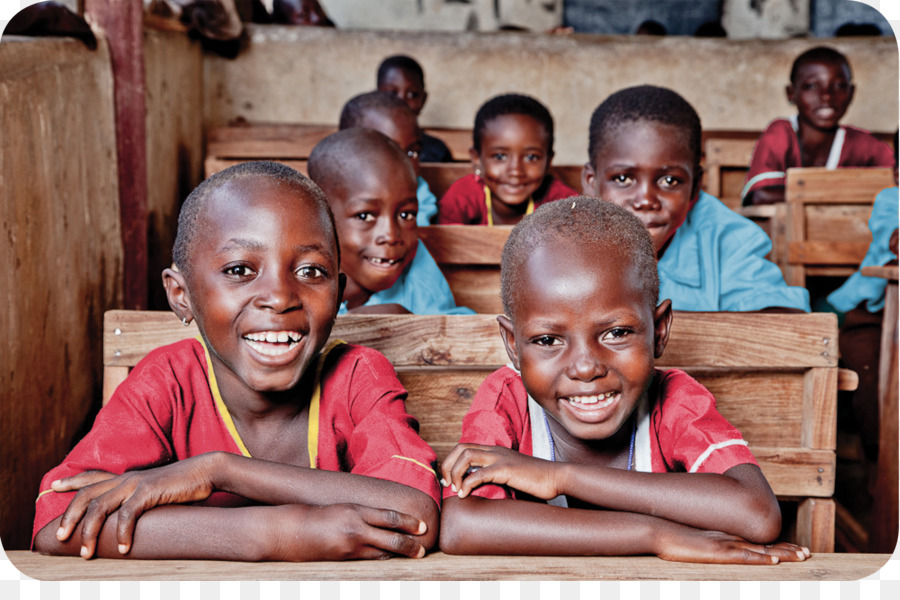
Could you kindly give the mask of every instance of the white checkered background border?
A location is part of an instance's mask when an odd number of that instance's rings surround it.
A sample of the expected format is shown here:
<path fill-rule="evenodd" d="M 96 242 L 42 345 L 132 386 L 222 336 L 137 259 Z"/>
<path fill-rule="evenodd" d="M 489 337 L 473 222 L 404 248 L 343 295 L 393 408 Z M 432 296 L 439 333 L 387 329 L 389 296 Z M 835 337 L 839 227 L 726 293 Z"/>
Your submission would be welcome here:
<path fill-rule="evenodd" d="M 18 571 L 4 554 L 0 552 L 0 600 L 195 600 L 387 600 L 573 600 L 601 598 L 605 600 L 714 600 L 796 600 L 895 600 L 900 598 L 900 551 L 896 551 L 881 570 L 862 580 L 847 582 L 562 582 L 290 582 L 265 581 L 185 582 L 83 582 L 75 581 L 53 582 L 34 580 Z M 859 0 L 879 10 L 891 24 L 896 34 L 900 34 L 900 0 Z M 0 32 L 18 10 L 33 3 L 29 0 L 0 0 Z"/>

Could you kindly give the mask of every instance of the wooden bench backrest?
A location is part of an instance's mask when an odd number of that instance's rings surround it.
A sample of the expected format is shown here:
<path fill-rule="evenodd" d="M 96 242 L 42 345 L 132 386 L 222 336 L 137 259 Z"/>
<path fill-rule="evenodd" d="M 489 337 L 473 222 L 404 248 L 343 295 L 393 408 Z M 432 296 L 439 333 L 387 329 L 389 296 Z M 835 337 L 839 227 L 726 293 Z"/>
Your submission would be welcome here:
<path fill-rule="evenodd" d="M 845 168 L 830 170 L 823 168 L 793 168 L 787 170 L 785 204 L 777 208 L 776 221 L 773 237 L 773 253 L 789 285 L 805 285 L 807 276 L 814 275 L 847 277 L 858 268 L 871 242 L 868 221 L 875 195 L 881 190 L 894 185 L 892 168 Z"/>
<path fill-rule="evenodd" d="M 466 306 L 479 313 L 486 314 L 499 314 L 503 312 L 500 296 L 500 261 L 503 247 L 511 231 L 512 226 L 498 226 L 492 227 L 457 225 L 419 227 L 419 236 L 437 263 L 448 282 L 457 305 Z"/>
<path fill-rule="evenodd" d="M 708 136 L 704 143 L 704 176 L 703 183 L 705 191 L 719 199 L 735 211 L 741 206 L 740 194 L 748 171 L 753 151 L 759 132 L 733 132 L 733 136 L 727 136 Z"/>
<path fill-rule="evenodd" d="M 668 347 L 657 366 L 685 368 L 717 395 L 719 410 L 743 432 L 777 494 L 784 496 L 831 496 L 833 492 L 837 374 L 837 324 L 833 314 L 807 314 L 677 313 Z M 461 420 L 484 376 L 508 362 L 495 316 L 339 316 L 331 336 L 380 350 L 391 360 L 410 392 L 409 409 L 421 422 L 421 433 L 442 458 L 458 439 Z M 135 364 L 153 348 L 197 335 L 196 326 L 184 327 L 171 312 L 140 311 L 107 311 L 104 320 L 104 403 Z"/>

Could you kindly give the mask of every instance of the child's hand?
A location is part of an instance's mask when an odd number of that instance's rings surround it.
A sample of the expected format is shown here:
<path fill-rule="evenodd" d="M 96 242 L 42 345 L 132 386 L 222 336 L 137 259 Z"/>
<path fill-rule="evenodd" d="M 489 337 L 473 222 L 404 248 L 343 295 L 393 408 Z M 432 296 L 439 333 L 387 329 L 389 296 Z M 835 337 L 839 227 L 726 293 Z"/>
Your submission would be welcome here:
<path fill-rule="evenodd" d="M 272 537 L 275 541 L 274 554 L 268 560 L 297 561 L 364 559 L 380 559 L 402 556 L 413 558 L 422 558 L 427 550 L 418 538 L 427 531 L 426 524 L 413 516 L 392 510 L 375 508 L 356 504 L 335 504 L 324 506 L 300 505 L 285 505 L 271 508 L 278 510 L 281 516 L 273 524 Z"/>
<path fill-rule="evenodd" d="M 892 233 L 889 239 L 889 251 L 895 255 L 898 255 L 898 233 L 899 229 L 895 229 Z"/>
<path fill-rule="evenodd" d="M 781 562 L 797 562 L 806 560 L 810 555 L 808 548 L 785 542 L 763 545 L 749 542 L 737 536 L 714 531 L 705 531 L 673 523 L 671 527 L 663 527 L 658 532 L 657 556 L 663 560 L 702 563 L 716 563 L 772 565 Z"/>
<path fill-rule="evenodd" d="M 545 500 L 551 499 L 562 493 L 559 478 L 560 471 L 555 463 L 525 455 L 508 448 L 467 444 L 458 444 L 447 456 L 442 465 L 443 485 L 448 485 L 462 498 L 466 497 L 472 490 L 481 485 L 490 483 L 510 486 L 515 489 Z"/>
<path fill-rule="evenodd" d="M 120 553 L 127 554 L 131 547 L 136 521 L 143 512 L 159 505 L 195 502 L 208 498 L 214 490 L 209 473 L 210 454 L 195 457 L 163 466 L 102 479 L 92 472 L 54 482 L 53 489 L 58 492 L 80 489 L 63 514 L 56 534 L 57 540 L 64 541 L 70 537 L 76 526 L 81 522 L 82 558 L 90 558 L 94 554 L 97 539 L 108 516 L 118 510 L 117 539 Z"/>

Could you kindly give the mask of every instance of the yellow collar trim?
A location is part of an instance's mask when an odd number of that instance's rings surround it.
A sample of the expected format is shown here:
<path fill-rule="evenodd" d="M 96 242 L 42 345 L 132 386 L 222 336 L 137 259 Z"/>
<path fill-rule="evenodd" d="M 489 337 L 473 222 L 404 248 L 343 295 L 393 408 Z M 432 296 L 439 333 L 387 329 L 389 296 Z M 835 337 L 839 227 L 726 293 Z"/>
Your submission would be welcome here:
<path fill-rule="evenodd" d="M 243 455 L 247 457 L 251 457 L 249 451 L 244 444 L 237 431 L 232 417 L 220 394 L 209 351 L 201 335 L 196 337 L 203 347 L 207 363 L 208 371 L 208 380 L 213 398 L 218 411 L 228 431 Z"/>
<path fill-rule="evenodd" d="M 487 218 L 487 226 L 494 226 L 492 214 L 491 192 L 489 187 L 485 184 L 484 189 Z M 528 203 L 525 214 L 526 216 L 532 214 L 535 208 L 533 197 L 529 197 Z"/>
<path fill-rule="evenodd" d="M 330 351 L 340 344 L 346 343 L 341 340 L 334 340 L 328 344 L 317 359 L 313 394 L 311 399 L 308 424 L 308 453 L 311 468 L 316 468 L 317 460 L 319 421 L 321 390 L 321 374 L 325 360 Z M 227 429 L 244 456 L 251 457 L 249 452 L 236 429 L 233 419 L 221 396 L 208 349 L 202 338 L 198 336 L 197 338 L 203 346 L 207 362 L 210 388 L 217 408 Z"/>

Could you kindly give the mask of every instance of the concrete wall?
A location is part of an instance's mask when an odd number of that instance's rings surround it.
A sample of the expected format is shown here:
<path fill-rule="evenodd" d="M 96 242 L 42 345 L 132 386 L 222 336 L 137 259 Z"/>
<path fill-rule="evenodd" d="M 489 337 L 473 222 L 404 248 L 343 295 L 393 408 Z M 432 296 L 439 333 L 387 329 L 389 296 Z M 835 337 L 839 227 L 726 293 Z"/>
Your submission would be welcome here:
<path fill-rule="evenodd" d="M 190 192 L 202 179 L 203 145 L 202 115 L 203 107 L 203 55 L 199 43 L 191 40 L 182 32 L 163 31 L 144 29 L 147 131 L 148 213 L 148 273 L 149 309 L 168 309 L 159 273 L 171 263 L 171 251 L 175 236 L 179 206 Z"/>
<path fill-rule="evenodd" d="M 122 257 L 111 72 L 108 52 L 104 44 L 91 53 L 80 42 L 63 39 L 6 39 L 0 45 L 0 220 L 0 298 L 4 307 L 0 314 L 0 440 L 0 536 L 6 549 L 28 547 L 40 477 L 64 457 L 93 406 L 99 406 L 102 316 L 105 310 L 121 306 Z"/>
<path fill-rule="evenodd" d="M 655 39 L 639 36 L 559 36 L 519 33 L 466 33 L 345 31 L 302 27 L 250 26 L 250 47 L 234 61 L 206 56 L 206 126 L 223 125 L 238 115 L 252 121 L 336 123 L 342 103 L 354 95 L 374 88 L 376 67 L 386 55 L 399 52 L 412 54 L 423 66 L 430 98 L 419 120 L 426 126 L 470 127 L 480 104 L 493 95 L 509 91 L 529 93 L 547 104 L 554 116 L 557 129 L 557 164 L 583 163 L 586 158 L 588 121 L 592 111 L 607 95 L 623 87 L 645 83 L 671 87 L 686 97 L 697 109 L 706 129 L 762 130 L 771 119 L 793 112 L 783 93 L 793 57 L 814 44 L 829 43 L 847 54 L 853 66 L 857 92 L 845 121 L 877 132 L 897 129 L 898 87 L 897 41 L 892 38 L 797 39 L 776 41 L 741 41 L 679 37 Z"/>

